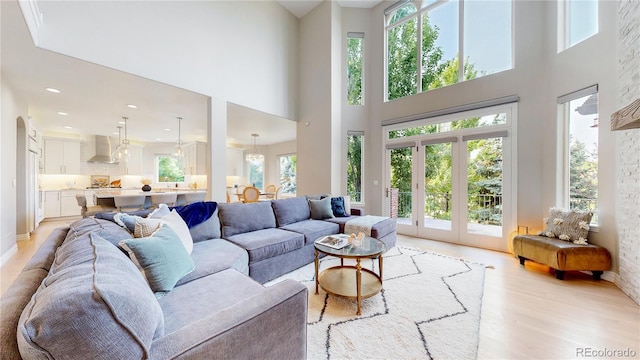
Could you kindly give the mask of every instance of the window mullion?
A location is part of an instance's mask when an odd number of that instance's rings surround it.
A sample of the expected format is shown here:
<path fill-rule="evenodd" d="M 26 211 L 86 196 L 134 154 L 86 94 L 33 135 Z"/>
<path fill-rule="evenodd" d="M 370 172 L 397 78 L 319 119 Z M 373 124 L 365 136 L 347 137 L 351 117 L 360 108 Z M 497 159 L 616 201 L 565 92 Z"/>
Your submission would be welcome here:
<path fill-rule="evenodd" d="M 458 25 L 459 29 L 458 30 L 458 61 L 459 65 L 458 70 L 458 83 L 465 81 L 464 66 L 465 61 L 464 52 L 464 0 L 459 1 Z"/>
<path fill-rule="evenodd" d="M 417 70 L 418 68 L 417 75 L 417 93 L 422 93 L 422 70 L 423 72 L 422 65 L 422 23 L 423 23 L 422 19 L 424 12 L 419 12 L 417 18 L 417 42 L 416 46 L 417 50 L 417 59 L 418 65 Z"/>

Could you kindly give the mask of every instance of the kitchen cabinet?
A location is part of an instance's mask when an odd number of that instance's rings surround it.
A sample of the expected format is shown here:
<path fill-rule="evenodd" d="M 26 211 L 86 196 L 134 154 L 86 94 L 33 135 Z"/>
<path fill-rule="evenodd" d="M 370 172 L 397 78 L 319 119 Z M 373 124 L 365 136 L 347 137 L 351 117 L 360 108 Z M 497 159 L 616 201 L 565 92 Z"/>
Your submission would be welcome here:
<path fill-rule="evenodd" d="M 44 174 L 80 174 L 80 141 L 71 139 L 44 138 Z"/>
<path fill-rule="evenodd" d="M 195 143 L 184 144 L 183 147 L 184 156 L 183 161 L 183 169 L 185 175 L 206 175 L 206 143 L 202 142 L 193 142 Z"/>
<path fill-rule="evenodd" d="M 80 216 L 81 214 L 80 208 L 75 197 L 76 194 L 84 194 L 84 190 L 64 190 L 60 191 L 44 191 L 44 218 L 50 218 L 66 216 Z"/>
<path fill-rule="evenodd" d="M 77 202 L 76 197 L 77 194 L 85 195 L 83 190 L 61 190 L 60 203 L 60 216 L 77 216 L 81 215 L 81 211 L 80 207 Z"/>
<path fill-rule="evenodd" d="M 124 175 L 139 175 L 143 173 L 142 168 L 142 148 L 134 146 L 129 146 L 129 154 L 130 154 L 128 162 L 122 162 L 124 165 Z"/>
<path fill-rule="evenodd" d="M 226 148 L 226 176 L 233 176 L 244 177 L 244 153 L 243 149 L 233 148 Z"/>
<path fill-rule="evenodd" d="M 44 218 L 60 217 L 60 191 L 44 191 Z"/>

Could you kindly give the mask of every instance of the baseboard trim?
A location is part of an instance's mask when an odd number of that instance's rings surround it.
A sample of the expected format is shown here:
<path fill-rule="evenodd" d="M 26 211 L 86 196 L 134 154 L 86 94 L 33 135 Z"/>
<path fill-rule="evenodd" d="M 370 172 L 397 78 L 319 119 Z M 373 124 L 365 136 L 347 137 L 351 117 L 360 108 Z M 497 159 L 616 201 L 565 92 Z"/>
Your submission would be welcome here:
<path fill-rule="evenodd" d="M 25 233 L 27 234 L 16 234 L 16 240 L 19 241 L 29 240 L 30 238 L 30 233 Z"/>
<path fill-rule="evenodd" d="M 7 252 L 0 257 L 0 267 L 2 266 L 14 256 L 18 251 L 18 249 L 17 244 L 14 244 Z"/>

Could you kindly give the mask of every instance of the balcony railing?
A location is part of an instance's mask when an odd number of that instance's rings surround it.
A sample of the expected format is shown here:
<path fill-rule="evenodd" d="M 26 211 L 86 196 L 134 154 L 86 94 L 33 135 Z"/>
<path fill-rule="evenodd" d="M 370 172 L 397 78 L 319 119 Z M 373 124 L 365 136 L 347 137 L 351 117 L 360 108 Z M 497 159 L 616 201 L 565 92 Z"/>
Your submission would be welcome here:
<path fill-rule="evenodd" d="M 470 194 L 467 199 L 468 209 L 468 220 L 475 223 L 484 224 L 501 225 L 502 219 L 502 195 L 478 194 Z M 452 207 L 451 198 L 451 193 L 433 193 L 425 192 L 425 216 L 435 219 L 442 220 L 450 220 Z M 398 192 L 397 210 L 398 218 L 410 218 L 412 205 L 412 192 Z M 393 214 L 395 209 L 390 212 Z"/>

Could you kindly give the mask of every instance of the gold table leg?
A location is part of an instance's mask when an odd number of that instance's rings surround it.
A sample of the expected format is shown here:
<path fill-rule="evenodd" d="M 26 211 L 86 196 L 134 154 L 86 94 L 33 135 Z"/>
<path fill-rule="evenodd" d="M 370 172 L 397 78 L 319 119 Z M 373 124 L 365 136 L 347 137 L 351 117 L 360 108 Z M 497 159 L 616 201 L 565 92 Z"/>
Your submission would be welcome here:
<path fill-rule="evenodd" d="M 314 262 L 315 264 L 315 295 L 318 295 L 319 293 L 318 289 L 319 285 L 318 275 L 319 267 L 319 255 L 318 250 L 314 250 L 315 258 Z"/>
<path fill-rule="evenodd" d="M 379 271 L 381 285 L 383 282 L 383 258 L 381 254 L 379 257 Z M 381 289 L 382 292 L 385 289 Z"/>
<path fill-rule="evenodd" d="M 356 258 L 356 281 L 357 301 L 357 315 L 361 315 L 361 269 L 360 258 Z"/>

